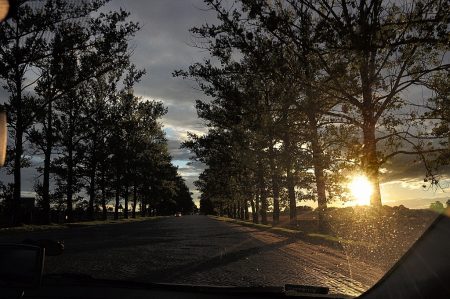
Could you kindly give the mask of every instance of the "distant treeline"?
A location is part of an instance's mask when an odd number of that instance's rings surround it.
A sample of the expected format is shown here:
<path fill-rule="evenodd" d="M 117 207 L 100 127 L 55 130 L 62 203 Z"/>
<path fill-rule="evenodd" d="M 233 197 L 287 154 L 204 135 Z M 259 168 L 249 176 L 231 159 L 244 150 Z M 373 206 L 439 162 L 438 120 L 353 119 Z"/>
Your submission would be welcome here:
<path fill-rule="evenodd" d="M 381 208 L 380 180 L 393 172 L 410 174 L 411 167 L 422 167 L 425 187 L 439 185 L 439 167 L 449 163 L 450 85 L 449 36 L 450 8 L 448 2 L 435 0 L 415 1 L 380 1 L 376 0 L 324 1 L 204 0 L 209 9 L 216 12 L 219 22 L 215 25 L 207 24 L 190 30 L 199 41 L 197 45 L 209 52 L 211 58 L 190 66 L 188 70 L 177 71 L 175 75 L 196 80 L 200 89 L 213 100 L 197 101 L 196 110 L 209 129 L 204 136 L 192 134 L 184 146 L 195 154 L 194 158 L 208 166 L 195 183 L 201 192 L 201 208 L 204 213 L 228 214 L 234 217 L 248 218 L 250 208 L 253 221 L 267 223 L 267 212 L 273 210 L 273 223 L 277 224 L 281 210 L 288 205 L 291 221 L 295 221 L 297 200 L 313 200 L 317 202 L 320 223 L 324 224 L 325 211 L 330 201 L 347 199 L 346 179 L 356 174 L 365 175 L 374 187 L 370 206 Z M 412 157 L 400 160 L 400 156 Z"/>
<path fill-rule="evenodd" d="M 36 164 L 39 175 L 34 183 L 34 190 L 38 197 L 34 221 L 40 223 L 47 223 L 53 220 L 51 215 L 65 214 L 64 219 L 69 222 L 80 219 L 107 218 L 107 204 L 114 204 L 114 218 L 119 218 L 119 207 L 123 206 L 123 217 L 135 217 L 137 208 L 143 216 L 151 214 L 164 215 L 179 212 L 190 213 L 194 206 L 190 193 L 183 179 L 179 176 L 168 152 L 167 141 L 161 127 L 160 119 L 167 111 L 162 102 L 142 99 L 135 95 L 133 88 L 146 72 L 133 65 L 130 59 L 133 50 L 128 43 L 139 29 L 139 24 L 128 20 L 130 14 L 123 10 L 104 12 L 105 0 L 75 1 L 24 1 L 12 2 L 17 6 L 12 9 L 8 19 L 0 24 L 0 79 L 8 98 L 4 104 L 8 114 L 9 138 L 7 164 L 3 170 L 13 177 L 13 184 L 0 184 L 0 215 L 2 222 L 16 225 L 24 221 L 26 207 L 25 200 L 21 198 L 21 185 L 22 169 Z"/>

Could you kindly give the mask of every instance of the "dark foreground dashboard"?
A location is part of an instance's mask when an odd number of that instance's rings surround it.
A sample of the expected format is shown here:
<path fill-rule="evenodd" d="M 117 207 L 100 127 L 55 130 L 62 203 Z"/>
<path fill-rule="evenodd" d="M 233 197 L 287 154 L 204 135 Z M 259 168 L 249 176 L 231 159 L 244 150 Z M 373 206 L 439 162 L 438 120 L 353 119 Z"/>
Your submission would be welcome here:
<path fill-rule="evenodd" d="M 45 276 L 41 287 L 32 289 L 11 288 L 6 285 L 0 286 L 0 298 L 65 298 L 69 299 L 88 298 L 96 299 L 153 298 L 212 298 L 216 299 L 227 298 L 278 298 L 285 297 L 308 298 L 348 298 L 347 296 L 327 294 L 327 288 L 287 285 L 283 287 L 267 287 L 245 288 L 196 286 L 161 284 L 150 284 L 121 281 L 101 280 L 69 274 L 65 275 Z M 358 298 L 371 299 L 380 298 L 384 299 L 437 298 L 450 298 L 450 208 L 444 214 L 439 216 L 423 235 L 384 277 L 370 289 Z M 0 268 L 0 274 L 4 271 Z"/>
<path fill-rule="evenodd" d="M 206 299 L 212 298 L 216 299 L 239 298 L 283 298 L 288 296 L 298 298 L 349 298 L 351 297 L 328 294 L 321 294 L 320 287 L 317 293 L 302 293 L 300 289 L 295 290 L 291 288 L 279 287 L 257 287 L 253 288 L 221 287 L 196 286 L 182 285 L 158 284 L 131 283 L 120 281 L 97 280 L 89 282 L 67 283 L 68 282 L 57 284 L 56 280 L 38 289 L 26 290 L 22 296 L 21 291 L 10 289 L 0 295 L 0 298 L 60 298 L 64 299 L 95 298 L 121 299 L 128 298 L 172 298 L 189 299 L 193 298 Z"/>

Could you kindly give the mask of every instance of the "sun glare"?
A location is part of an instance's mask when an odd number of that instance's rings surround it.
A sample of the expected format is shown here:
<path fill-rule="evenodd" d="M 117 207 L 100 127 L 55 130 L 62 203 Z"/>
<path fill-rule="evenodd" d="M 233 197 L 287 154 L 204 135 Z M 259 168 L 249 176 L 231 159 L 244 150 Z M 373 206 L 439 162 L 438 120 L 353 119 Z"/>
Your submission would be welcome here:
<path fill-rule="evenodd" d="M 355 204 L 358 205 L 369 205 L 370 203 L 370 198 L 372 194 L 373 190 L 372 184 L 371 183 L 366 176 L 360 175 L 358 175 L 353 178 L 349 184 L 349 188 L 354 199 Z"/>

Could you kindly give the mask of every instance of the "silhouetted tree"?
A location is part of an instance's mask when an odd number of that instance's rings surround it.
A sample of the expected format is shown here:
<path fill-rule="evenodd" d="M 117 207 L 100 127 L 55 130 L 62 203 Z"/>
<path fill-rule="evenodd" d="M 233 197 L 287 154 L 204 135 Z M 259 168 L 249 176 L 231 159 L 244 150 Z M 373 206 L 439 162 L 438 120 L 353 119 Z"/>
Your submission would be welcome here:
<path fill-rule="evenodd" d="M 430 209 L 438 213 L 442 213 L 444 210 L 444 206 L 442 202 L 440 201 L 436 201 L 430 204 Z"/>

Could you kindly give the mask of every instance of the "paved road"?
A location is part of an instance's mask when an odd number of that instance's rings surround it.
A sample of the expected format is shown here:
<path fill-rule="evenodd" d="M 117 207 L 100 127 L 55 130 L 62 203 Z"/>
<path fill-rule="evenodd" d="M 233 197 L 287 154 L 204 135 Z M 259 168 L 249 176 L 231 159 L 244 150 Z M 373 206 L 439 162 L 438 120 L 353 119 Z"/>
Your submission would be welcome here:
<path fill-rule="evenodd" d="M 251 228 L 220 221 L 204 216 L 183 216 L 140 222 L 107 225 L 41 232 L 26 235 L 22 233 L 14 236 L 0 236 L 0 242 L 22 241 L 25 237 L 40 238 L 48 238 L 64 240 L 66 249 L 63 255 L 55 257 L 47 257 L 45 268 L 46 273 L 59 272 L 73 272 L 89 274 L 97 278 L 122 279 L 155 282 L 183 283 L 209 285 L 235 285 L 239 286 L 262 285 L 283 285 L 287 283 L 328 286 L 334 292 L 349 294 L 358 294 L 365 290 L 381 277 L 382 271 L 375 267 L 348 257 L 344 252 L 324 246 L 310 244 L 294 238 L 290 238 Z"/>

